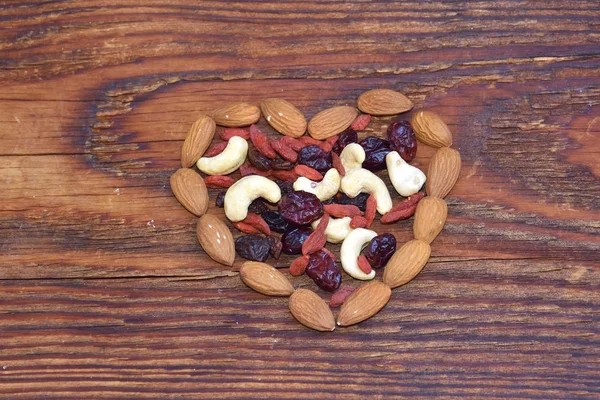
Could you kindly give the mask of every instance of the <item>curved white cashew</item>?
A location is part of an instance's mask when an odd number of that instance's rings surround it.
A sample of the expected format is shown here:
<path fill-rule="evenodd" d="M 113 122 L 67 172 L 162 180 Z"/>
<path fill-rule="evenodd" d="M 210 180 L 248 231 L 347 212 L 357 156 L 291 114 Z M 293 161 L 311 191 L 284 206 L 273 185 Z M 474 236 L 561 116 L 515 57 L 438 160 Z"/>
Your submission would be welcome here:
<path fill-rule="evenodd" d="M 390 179 L 393 186 L 400 195 L 406 197 L 410 196 L 418 192 L 426 181 L 426 177 L 424 173 L 416 167 L 409 165 L 406 161 L 402 159 L 398 152 L 392 151 L 386 155 L 386 163 Z"/>
<path fill-rule="evenodd" d="M 294 182 L 293 186 L 294 190 L 298 191 L 302 190 L 314 194 L 322 201 L 329 199 L 338 193 L 341 183 L 341 177 L 339 173 L 335 168 L 330 168 L 320 182 L 315 182 L 305 177 L 300 177 Z"/>
<path fill-rule="evenodd" d="M 375 272 L 373 269 L 369 274 L 365 274 L 358 266 L 358 258 L 362 248 L 368 244 L 377 235 L 374 231 L 362 228 L 357 228 L 350 233 L 342 243 L 340 253 L 340 258 L 343 269 L 351 276 L 356 279 L 363 280 L 369 280 L 375 278 Z"/>
<path fill-rule="evenodd" d="M 228 219 L 233 222 L 237 222 L 246 218 L 248 213 L 248 208 L 251 202 L 257 198 L 261 197 L 272 203 L 278 202 L 281 198 L 281 191 L 278 185 L 267 178 L 257 175 L 250 175 L 242 178 L 232 185 L 227 191 L 224 198 L 224 210 Z"/>
<path fill-rule="evenodd" d="M 326 236 L 326 240 L 331 243 L 339 243 L 343 241 L 354 229 L 350 227 L 351 217 L 343 217 L 341 218 L 330 218 L 329 222 L 324 232 Z M 321 219 L 314 221 L 311 225 L 315 230 L 320 220 Z"/>
<path fill-rule="evenodd" d="M 346 171 L 356 168 L 361 168 L 366 156 L 364 149 L 357 143 L 351 143 L 346 146 L 342 151 L 340 155 L 340 160 Z"/>
<path fill-rule="evenodd" d="M 234 136 L 229 139 L 227 146 L 221 153 L 213 157 L 202 157 L 197 162 L 198 169 L 208 175 L 225 175 L 233 172 L 239 168 L 245 161 L 248 149 L 248 144 L 246 140 L 238 136 Z"/>
<path fill-rule="evenodd" d="M 355 197 L 360 193 L 364 192 L 374 194 L 377 201 L 377 211 L 382 215 L 388 212 L 392 207 L 392 200 L 385 184 L 379 177 L 370 171 L 362 168 L 356 168 L 346 172 L 345 176 L 342 178 L 341 187 L 341 191 L 353 199 Z"/>

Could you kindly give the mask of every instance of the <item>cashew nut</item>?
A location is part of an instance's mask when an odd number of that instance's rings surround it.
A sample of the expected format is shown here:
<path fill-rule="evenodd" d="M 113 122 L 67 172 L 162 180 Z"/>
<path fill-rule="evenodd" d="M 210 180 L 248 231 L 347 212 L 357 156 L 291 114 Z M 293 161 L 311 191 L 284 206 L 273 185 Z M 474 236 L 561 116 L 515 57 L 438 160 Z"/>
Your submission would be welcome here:
<path fill-rule="evenodd" d="M 356 228 L 344 240 L 341 246 L 340 255 L 341 264 L 346 273 L 356 279 L 363 280 L 372 280 L 375 276 L 375 272 L 373 269 L 369 274 L 365 274 L 358 266 L 358 258 L 362 248 L 368 244 L 377 235 L 374 231 L 362 228 Z"/>
<path fill-rule="evenodd" d="M 360 193 L 364 192 L 373 194 L 377 201 L 377 211 L 382 215 L 388 212 L 392 207 L 392 200 L 385 184 L 379 177 L 370 171 L 362 168 L 356 168 L 349 171 L 347 171 L 341 182 L 341 191 L 353 199 L 355 197 Z"/>
<path fill-rule="evenodd" d="M 350 227 L 351 217 L 344 217 L 342 218 L 330 218 L 329 222 L 324 232 L 326 236 L 326 240 L 331 243 L 340 243 L 354 230 Z M 313 229 L 316 229 L 320 219 L 315 221 L 311 224 Z"/>
<path fill-rule="evenodd" d="M 294 182 L 293 186 L 294 190 L 298 191 L 302 190 L 314 194 L 322 201 L 329 199 L 338 193 L 341 182 L 341 177 L 338 171 L 334 168 L 328 170 L 323 179 L 319 182 L 312 181 L 305 177 L 300 177 Z"/>
<path fill-rule="evenodd" d="M 366 156 L 364 149 L 357 143 L 351 143 L 346 146 L 342 151 L 340 155 L 340 160 L 346 171 L 356 168 L 361 168 Z"/>
<path fill-rule="evenodd" d="M 386 163 L 390 179 L 393 186 L 400 195 L 406 197 L 410 196 L 418 192 L 425 182 L 426 178 L 425 174 L 417 168 L 408 164 L 405 160 L 402 159 L 398 152 L 392 151 L 386 155 Z"/>
<path fill-rule="evenodd" d="M 227 191 L 224 198 L 224 210 L 228 219 L 233 222 L 237 222 L 246 218 L 248 213 L 248 208 L 251 202 L 257 198 L 261 197 L 272 203 L 278 202 L 281 198 L 281 191 L 278 185 L 267 178 L 257 175 L 250 175 L 242 178 L 232 185 Z"/>
<path fill-rule="evenodd" d="M 213 157 L 202 157 L 197 162 L 198 169 L 208 175 L 225 175 L 233 172 L 239 168 L 245 161 L 248 149 L 248 145 L 246 140 L 238 136 L 234 136 L 229 139 L 227 146 L 221 153 Z"/>

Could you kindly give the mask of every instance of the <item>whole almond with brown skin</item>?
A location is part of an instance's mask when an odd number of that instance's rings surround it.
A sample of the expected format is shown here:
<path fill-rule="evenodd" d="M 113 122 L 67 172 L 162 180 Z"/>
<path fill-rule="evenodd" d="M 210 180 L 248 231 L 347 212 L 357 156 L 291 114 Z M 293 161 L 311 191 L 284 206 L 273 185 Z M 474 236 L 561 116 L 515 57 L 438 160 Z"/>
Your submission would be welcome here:
<path fill-rule="evenodd" d="M 202 156 L 210 144 L 214 136 L 216 127 L 215 122 L 213 119 L 207 116 L 201 116 L 192 126 L 186 138 L 182 147 L 181 158 L 181 163 L 183 167 L 188 168 L 192 167 Z"/>
<path fill-rule="evenodd" d="M 320 331 L 333 331 L 335 328 L 335 320 L 330 308 L 325 301 L 315 293 L 306 289 L 298 289 L 289 297 L 289 309 L 293 316 L 302 324 L 312 329 Z"/>
<path fill-rule="evenodd" d="M 418 203 L 414 217 L 413 228 L 414 237 L 427 243 L 430 244 L 441 231 L 446 221 L 448 210 L 445 200 L 440 198 L 427 196 Z"/>
<path fill-rule="evenodd" d="M 206 213 L 209 201 L 207 189 L 203 178 L 193 170 L 188 168 L 180 168 L 170 178 L 170 186 L 176 198 L 181 204 L 185 208 L 194 215 L 201 216 Z"/>
<path fill-rule="evenodd" d="M 307 128 L 307 124 L 305 116 L 294 106 L 286 100 L 277 98 L 270 98 L 261 101 L 260 106 L 263 115 L 269 124 L 276 130 L 282 134 L 288 136 L 295 138 L 302 136 L 305 132 Z"/>
<path fill-rule="evenodd" d="M 217 125 L 228 127 L 239 127 L 248 126 L 256 123 L 260 118 L 260 111 L 257 106 L 247 103 L 239 102 L 241 103 L 233 103 L 214 110 L 210 113 Z"/>
<path fill-rule="evenodd" d="M 413 116 L 411 123 L 416 136 L 419 141 L 429 146 L 437 148 L 442 147 L 450 147 L 453 142 L 452 134 L 449 128 L 436 113 L 429 111 L 420 111 Z"/>
<path fill-rule="evenodd" d="M 441 147 L 436 152 L 430 161 L 427 173 L 426 188 L 427 195 L 441 198 L 445 198 L 454 186 L 458 178 L 461 167 L 461 157 L 459 152 L 453 149 L 446 147 Z"/>
<path fill-rule="evenodd" d="M 396 91 L 388 89 L 374 89 L 363 93 L 358 100 L 358 108 L 364 113 L 377 116 L 381 116 L 398 114 L 406 112 L 412 109 L 414 105 L 411 100 L 402 94 Z"/>
<path fill-rule="evenodd" d="M 387 303 L 391 295 L 391 290 L 388 285 L 379 281 L 371 281 L 355 290 L 345 302 L 342 306 L 337 319 L 338 326 L 348 326 L 356 324 L 365 320 L 371 317 L 381 310 Z"/>
<path fill-rule="evenodd" d="M 408 242 L 395 252 L 391 259 L 386 264 L 383 276 L 383 282 L 390 286 L 392 289 L 405 284 L 412 280 L 422 269 L 425 265 L 430 257 L 431 249 L 428 243 L 415 239 Z"/>
<path fill-rule="evenodd" d="M 320 112 L 313 117 L 308 124 L 308 132 L 314 139 L 323 140 L 340 133 L 350 126 L 358 114 L 357 110 L 353 107 L 347 106 L 337 106 Z"/>
<path fill-rule="evenodd" d="M 234 241 L 230 230 L 225 223 L 216 216 L 210 214 L 206 214 L 200 217 L 197 226 L 197 237 L 200 244 L 206 253 L 216 262 L 229 266 L 233 264 L 235 257 Z"/>
<path fill-rule="evenodd" d="M 257 292 L 270 296 L 289 296 L 294 292 L 294 288 L 287 278 L 280 272 L 269 264 L 259 262 L 247 261 L 240 267 L 240 277 L 245 284 Z"/>

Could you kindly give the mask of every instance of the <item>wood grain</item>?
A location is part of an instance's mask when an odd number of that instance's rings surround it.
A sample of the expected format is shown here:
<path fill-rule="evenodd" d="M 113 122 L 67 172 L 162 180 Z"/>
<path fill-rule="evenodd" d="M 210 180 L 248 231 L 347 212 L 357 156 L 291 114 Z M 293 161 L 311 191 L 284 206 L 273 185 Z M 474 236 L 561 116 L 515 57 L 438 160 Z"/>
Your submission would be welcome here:
<path fill-rule="evenodd" d="M 6 2 L 0 5 L 0 171 L 0 291 L 0 397 L 13 399 L 148 398 L 483 398 L 591 399 L 600 397 L 600 34 L 599 7 L 597 1 L 495 2 L 201 2 L 130 1 Z M 173 197 L 168 182 L 179 163 L 181 145 L 190 126 L 201 113 L 236 100 L 257 103 L 268 96 L 286 98 L 310 118 L 325 108 L 354 104 L 363 91 L 378 87 L 400 90 L 420 108 L 435 110 L 448 123 L 464 162 L 458 184 L 448 197 L 449 223 L 432 244 L 432 259 L 414 282 L 395 290 L 384 311 L 362 324 L 323 335 L 301 327 L 288 312 L 286 299 L 267 298 L 246 288 L 233 269 L 214 264 L 198 246 L 194 232 L 196 220 Z M 411 220 L 389 228 L 375 225 L 377 232 L 392 230 L 402 244 L 412 237 Z M 414 164 L 425 170 L 435 149 L 420 146 Z M 366 135 L 383 135 L 391 118 L 374 118 Z M 293 280 L 296 287 L 316 288 L 305 276 Z M 286 268 L 292 258 L 282 257 L 276 266 Z M 210 212 L 223 215 L 211 202 Z"/>

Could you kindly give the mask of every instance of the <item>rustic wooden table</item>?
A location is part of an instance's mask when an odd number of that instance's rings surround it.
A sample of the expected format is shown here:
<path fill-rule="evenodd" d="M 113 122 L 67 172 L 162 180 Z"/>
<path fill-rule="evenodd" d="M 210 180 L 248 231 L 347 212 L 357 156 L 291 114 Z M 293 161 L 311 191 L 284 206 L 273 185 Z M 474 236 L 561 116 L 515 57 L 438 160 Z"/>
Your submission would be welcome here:
<path fill-rule="evenodd" d="M 0 170 L 0 397 L 7 399 L 195 398 L 483 398 L 596 399 L 600 397 L 600 16 L 598 1 L 490 2 L 263 2 L 108 1 L 4 2 L 0 7 Z M 231 101 L 255 101 L 276 95 L 292 101 L 309 117 L 329 106 L 354 103 L 361 92 L 378 86 L 401 90 L 419 107 L 438 111 L 450 125 L 464 162 L 459 182 L 448 198 L 450 219 L 434 244 L 431 262 L 413 282 L 394 291 L 390 303 L 379 315 L 357 326 L 325 334 L 303 328 L 288 313 L 286 299 L 266 298 L 244 287 L 234 270 L 214 264 L 201 250 L 195 238 L 195 219 L 176 202 L 169 187 L 169 175 L 177 168 L 183 138 L 198 114 Z M 378 231 L 392 229 L 401 243 L 411 238 L 411 220 Z M 434 150 L 421 145 L 415 164 L 425 169 Z M 390 119 L 375 119 L 368 133 L 381 135 Z M 293 280 L 297 286 L 316 288 L 306 277 Z M 210 213 L 222 213 L 212 204 Z"/>

